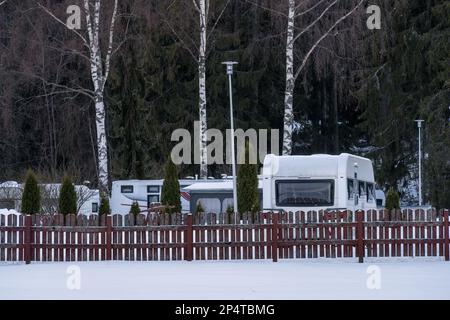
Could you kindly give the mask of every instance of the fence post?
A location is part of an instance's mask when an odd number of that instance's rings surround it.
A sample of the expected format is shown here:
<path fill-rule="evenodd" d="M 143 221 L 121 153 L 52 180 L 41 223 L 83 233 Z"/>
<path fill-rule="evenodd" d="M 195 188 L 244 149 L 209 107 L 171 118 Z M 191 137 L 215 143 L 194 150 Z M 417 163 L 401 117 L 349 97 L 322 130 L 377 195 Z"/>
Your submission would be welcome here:
<path fill-rule="evenodd" d="M 445 261 L 449 261 L 450 260 L 450 256 L 449 237 L 449 211 L 450 210 L 446 209 L 444 211 L 444 245 L 445 257 Z"/>
<path fill-rule="evenodd" d="M 31 215 L 26 215 L 25 218 L 25 226 L 24 245 L 24 259 L 26 264 L 30 264 L 31 260 L 31 228 L 32 222 Z"/>
<path fill-rule="evenodd" d="M 106 215 L 106 260 L 111 260 L 112 256 L 112 219 L 111 215 Z"/>
<path fill-rule="evenodd" d="M 272 256 L 273 262 L 277 262 L 278 260 L 278 213 L 273 213 L 272 216 Z"/>
<path fill-rule="evenodd" d="M 187 214 L 186 225 L 186 229 L 184 234 L 185 254 L 185 260 L 188 261 L 192 261 L 193 259 L 193 218 L 192 213 Z"/>
<path fill-rule="evenodd" d="M 360 210 L 359 209 L 356 213 L 357 225 L 357 231 L 356 229 L 357 237 L 357 244 L 356 251 L 358 258 L 358 262 L 363 264 L 364 260 L 364 226 L 363 222 L 364 218 L 364 211 Z"/>

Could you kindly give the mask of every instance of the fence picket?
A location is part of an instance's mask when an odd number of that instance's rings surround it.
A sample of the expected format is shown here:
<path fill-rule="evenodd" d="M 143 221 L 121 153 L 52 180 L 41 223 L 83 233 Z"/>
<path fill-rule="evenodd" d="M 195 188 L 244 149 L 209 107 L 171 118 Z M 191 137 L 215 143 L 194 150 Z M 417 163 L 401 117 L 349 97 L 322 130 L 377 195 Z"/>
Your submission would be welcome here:
<path fill-rule="evenodd" d="M 5 231 L 2 229 L 1 228 L 6 226 L 6 217 L 4 214 L 0 214 L 0 261 L 7 261 L 6 256 L 6 248 L 3 246 L 7 243 L 6 240 L 7 240 L 6 237 L 7 231 Z"/>
<path fill-rule="evenodd" d="M 426 256 L 426 247 L 425 242 L 421 241 L 421 245 L 420 243 L 421 249 L 421 256 Z M 425 211 L 422 209 L 420 209 L 420 221 L 422 222 L 426 221 L 425 216 Z M 426 235 L 425 234 L 426 231 L 424 226 L 421 226 L 420 229 L 421 239 L 425 239 Z"/>

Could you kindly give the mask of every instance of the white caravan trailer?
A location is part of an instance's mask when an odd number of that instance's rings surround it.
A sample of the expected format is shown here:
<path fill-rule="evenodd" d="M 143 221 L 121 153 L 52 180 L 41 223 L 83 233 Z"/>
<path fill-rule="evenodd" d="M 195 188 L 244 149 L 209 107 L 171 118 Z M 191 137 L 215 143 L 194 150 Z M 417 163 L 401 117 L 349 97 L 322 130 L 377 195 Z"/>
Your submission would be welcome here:
<path fill-rule="evenodd" d="M 99 197 L 99 189 L 91 189 L 84 185 L 73 185 L 77 196 L 77 206 L 78 214 L 89 215 L 94 214 L 98 214 L 100 200 Z M 41 190 L 41 204 L 43 212 L 48 213 L 54 213 L 58 212 L 59 200 L 59 195 L 61 187 L 60 183 L 56 184 L 40 184 Z"/>
<path fill-rule="evenodd" d="M 20 211 L 21 204 L 22 190 L 22 185 L 15 181 L 7 181 L 0 184 L 0 209 L 6 209 Z"/>
<path fill-rule="evenodd" d="M 161 192 L 164 179 L 160 179 L 158 180 L 123 180 L 113 181 L 112 188 L 110 205 L 112 214 L 128 214 L 131 206 L 134 201 L 137 201 L 142 211 L 149 208 L 152 203 L 159 203 L 161 200 Z M 182 212 L 186 213 L 190 212 L 190 195 L 188 192 L 181 190 L 197 182 L 203 182 L 207 183 L 220 181 L 224 180 L 212 179 L 197 180 L 195 179 L 180 179 L 180 196 L 182 208 Z"/>
<path fill-rule="evenodd" d="M 335 209 L 376 209 L 375 185 L 373 169 L 371 160 L 359 156 L 343 153 L 339 155 L 331 155 L 321 154 L 305 156 L 277 156 L 270 154 L 265 157 L 262 173 L 263 179 L 263 204 L 264 210 L 277 209 L 294 212 L 299 211 Z"/>
<path fill-rule="evenodd" d="M 0 209 L 13 209 L 20 212 L 21 206 L 21 202 L 24 185 L 13 181 L 8 181 L 0 184 Z M 77 206 L 78 214 L 82 214 L 89 215 L 98 213 L 99 203 L 99 191 L 96 189 L 91 189 L 84 185 L 76 185 L 74 186 L 77 197 Z M 59 195 L 61 184 L 39 184 L 41 195 L 41 202 L 42 212 L 53 214 L 58 212 L 59 199 Z"/>

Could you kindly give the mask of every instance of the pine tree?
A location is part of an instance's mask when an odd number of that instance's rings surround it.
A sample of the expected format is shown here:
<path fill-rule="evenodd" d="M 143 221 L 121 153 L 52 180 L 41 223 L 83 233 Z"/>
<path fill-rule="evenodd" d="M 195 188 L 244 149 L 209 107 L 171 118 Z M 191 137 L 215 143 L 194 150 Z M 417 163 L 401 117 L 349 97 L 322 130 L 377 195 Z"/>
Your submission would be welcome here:
<path fill-rule="evenodd" d="M 249 212 L 256 213 L 259 209 L 259 194 L 258 187 L 257 168 L 258 170 L 257 164 L 250 164 L 250 146 L 248 142 L 246 142 L 244 155 L 245 159 L 243 164 L 239 165 L 238 173 L 237 178 L 237 188 L 238 208 L 238 212 L 241 213 Z"/>
<path fill-rule="evenodd" d="M 178 177 L 178 171 L 176 166 L 169 157 L 166 164 L 165 169 L 165 175 L 161 195 L 161 203 L 167 207 L 166 212 L 170 213 L 181 212 L 180 187 Z"/>
<path fill-rule="evenodd" d="M 385 208 L 389 210 L 398 209 L 400 208 L 400 200 L 398 192 L 392 187 L 391 187 L 388 192 L 386 198 Z"/>
<path fill-rule="evenodd" d="M 139 205 L 137 201 L 134 201 L 131 206 L 129 213 L 134 215 L 135 219 L 136 217 L 136 216 L 140 214 L 140 210 Z"/>
<path fill-rule="evenodd" d="M 99 215 L 108 215 L 111 213 L 110 204 L 109 206 L 109 201 L 108 197 L 104 194 L 102 192 L 101 197 L 99 211 Z"/>
<path fill-rule="evenodd" d="M 71 214 L 77 214 L 77 195 L 72 181 L 69 176 L 64 176 L 61 187 L 59 195 L 59 213 L 64 215 Z"/>
<path fill-rule="evenodd" d="M 38 214 L 40 211 L 41 199 L 40 190 L 38 184 L 37 179 L 33 171 L 29 170 L 28 171 L 25 184 L 24 189 L 22 196 L 22 201 L 21 210 L 23 214 Z"/>

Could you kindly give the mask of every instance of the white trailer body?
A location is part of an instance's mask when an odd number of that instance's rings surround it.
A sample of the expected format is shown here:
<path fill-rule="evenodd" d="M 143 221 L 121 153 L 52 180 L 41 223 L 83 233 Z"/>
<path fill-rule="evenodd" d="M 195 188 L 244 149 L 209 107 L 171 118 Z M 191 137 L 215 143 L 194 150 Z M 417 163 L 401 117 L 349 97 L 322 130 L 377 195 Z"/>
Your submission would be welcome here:
<path fill-rule="evenodd" d="M 347 209 L 351 210 L 360 209 L 376 209 L 375 185 L 373 169 L 371 160 L 363 157 L 343 153 L 339 155 L 331 155 L 321 154 L 305 156 L 278 156 L 270 154 L 265 157 L 262 173 L 263 183 L 263 205 L 265 210 L 280 209 L 293 212 L 297 211 Z"/>
<path fill-rule="evenodd" d="M 155 180 L 123 180 L 113 181 L 112 186 L 110 205 L 112 214 L 128 214 L 131 206 L 134 201 L 137 201 L 142 211 L 146 210 L 153 203 L 161 203 L 161 192 L 164 179 L 157 179 Z M 180 197 L 182 208 L 182 213 L 186 213 L 190 212 L 190 196 L 188 192 L 181 190 L 195 183 L 202 182 L 208 183 L 218 181 L 217 179 L 198 180 L 194 179 L 179 179 L 180 189 Z"/>

